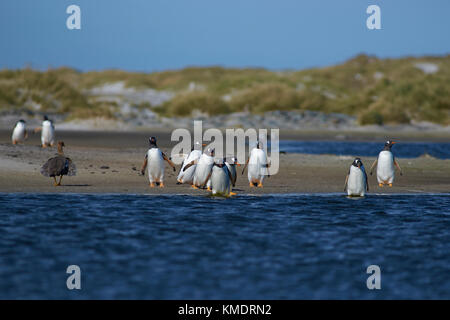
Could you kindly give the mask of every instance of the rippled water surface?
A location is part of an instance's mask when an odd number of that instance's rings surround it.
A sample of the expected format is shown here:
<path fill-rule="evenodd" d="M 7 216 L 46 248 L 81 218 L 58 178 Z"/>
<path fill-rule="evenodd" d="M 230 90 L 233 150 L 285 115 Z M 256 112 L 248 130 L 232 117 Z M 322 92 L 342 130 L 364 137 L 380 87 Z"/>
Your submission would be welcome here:
<path fill-rule="evenodd" d="M 355 156 L 377 156 L 379 152 L 383 149 L 384 144 L 377 142 L 338 141 L 301 141 L 281 140 L 279 144 L 280 151 L 295 153 L 318 154 L 350 155 Z M 392 150 L 397 158 L 414 158 L 426 154 L 442 159 L 450 159 L 450 143 L 415 142 L 399 142 L 393 146 Z"/>
<path fill-rule="evenodd" d="M 168 195 L 164 196 L 131 195 L 35 194 L 0 194 L 0 298 L 89 298 L 210 299 L 214 298 L 235 299 L 276 299 L 407 298 L 450 298 L 450 195 L 371 195 L 363 199 L 353 200 L 337 194 L 240 196 L 232 199 L 215 199 L 199 196 Z M 66 287 L 66 267 L 73 264 L 81 266 L 82 290 L 69 291 Z M 366 286 L 366 267 L 373 264 L 381 267 L 381 290 L 368 290 Z"/>

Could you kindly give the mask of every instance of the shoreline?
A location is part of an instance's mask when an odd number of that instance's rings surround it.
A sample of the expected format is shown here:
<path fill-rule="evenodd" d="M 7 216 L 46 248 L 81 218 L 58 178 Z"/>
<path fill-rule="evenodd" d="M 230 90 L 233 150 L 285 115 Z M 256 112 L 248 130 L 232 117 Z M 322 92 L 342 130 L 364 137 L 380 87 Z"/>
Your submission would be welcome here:
<path fill-rule="evenodd" d="M 10 142 L 10 132 L 0 131 L 0 193 L 68 193 L 159 194 L 208 195 L 207 190 L 195 190 L 186 185 L 176 185 L 176 178 L 180 165 L 176 167 L 177 171 L 173 172 L 166 166 L 165 188 L 149 188 L 148 178 L 139 175 L 139 171 L 144 159 L 149 133 L 143 132 L 91 132 L 57 131 L 57 139 L 66 141 L 65 154 L 73 160 L 77 167 L 77 175 L 73 177 L 63 177 L 62 187 L 54 187 L 51 179 L 41 175 L 39 169 L 46 160 L 55 154 L 56 148 L 43 149 L 39 147 L 39 135 L 31 135 L 25 145 L 13 146 Z M 280 155 L 280 168 L 277 174 L 264 179 L 264 188 L 249 188 L 247 174 L 241 175 L 242 165 L 238 170 L 238 177 L 234 191 L 239 195 L 243 194 L 248 195 L 303 193 L 310 194 L 338 193 L 344 195 L 343 191 L 345 178 L 353 156 L 320 155 L 287 153 Z M 370 190 L 368 194 L 384 193 L 388 194 L 401 193 L 447 193 L 450 189 L 450 159 L 438 159 L 431 157 L 422 156 L 417 158 L 400 158 L 399 162 L 404 172 L 403 176 L 396 175 L 396 179 L 392 188 L 386 187 L 381 188 L 377 186 L 375 174 L 368 177 Z M 170 142 L 170 131 L 155 131 L 149 134 L 157 136 L 160 148 L 166 153 L 176 142 Z M 307 138 L 314 140 L 322 137 L 319 132 L 315 135 L 306 135 L 281 131 L 280 139 L 291 137 L 300 140 Z M 367 171 L 375 157 L 361 157 Z M 373 137 L 372 141 L 379 139 L 383 141 L 385 137 Z"/>

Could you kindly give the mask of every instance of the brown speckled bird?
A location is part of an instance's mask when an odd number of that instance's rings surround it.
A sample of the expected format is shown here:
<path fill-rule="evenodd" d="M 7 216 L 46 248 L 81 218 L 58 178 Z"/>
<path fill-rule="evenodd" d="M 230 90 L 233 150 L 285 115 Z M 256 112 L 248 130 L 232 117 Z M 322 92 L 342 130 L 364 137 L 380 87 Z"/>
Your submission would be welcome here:
<path fill-rule="evenodd" d="M 76 175 L 76 167 L 72 160 L 64 155 L 63 148 L 65 146 L 63 141 L 58 141 L 58 155 L 55 157 L 49 159 L 42 167 L 40 171 L 43 176 L 49 177 L 53 177 L 55 186 L 60 186 L 62 179 L 63 175 L 74 176 Z M 59 182 L 57 182 L 56 177 L 59 176 Z"/>

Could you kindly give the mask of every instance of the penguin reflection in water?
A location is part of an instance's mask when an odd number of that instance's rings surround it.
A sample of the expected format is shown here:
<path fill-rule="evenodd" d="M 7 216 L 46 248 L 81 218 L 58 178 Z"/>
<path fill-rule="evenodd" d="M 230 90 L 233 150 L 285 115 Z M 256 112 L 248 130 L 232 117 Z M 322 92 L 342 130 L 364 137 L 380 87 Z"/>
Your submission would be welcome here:
<path fill-rule="evenodd" d="M 384 148 L 379 154 L 377 159 L 375 160 L 370 169 L 370 175 L 372 175 L 373 170 L 376 164 L 377 166 L 377 178 L 379 186 L 382 187 L 387 184 L 391 188 L 394 181 L 395 175 L 395 170 L 394 166 L 397 167 L 400 172 L 400 175 L 403 175 L 402 171 L 391 150 L 392 147 L 396 142 L 388 140 L 385 144 Z"/>
<path fill-rule="evenodd" d="M 349 197 L 361 197 L 365 196 L 365 191 L 369 191 L 368 181 L 366 172 L 363 164 L 360 158 L 355 158 L 355 159 L 350 167 L 349 171 L 346 177 L 344 189 L 344 193 L 345 191 Z"/>
<path fill-rule="evenodd" d="M 57 146 L 58 148 L 58 155 L 55 157 L 49 159 L 42 167 L 40 171 L 42 175 L 49 177 L 53 177 L 55 186 L 61 186 L 62 177 L 65 175 L 70 176 L 76 176 L 76 167 L 72 160 L 64 155 L 63 148 L 65 145 L 63 141 L 59 141 Z M 57 182 L 56 177 L 59 177 L 59 182 Z"/>
<path fill-rule="evenodd" d="M 141 170 L 141 174 L 145 176 L 145 170 L 148 166 L 149 183 L 150 187 L 155 187 L 155 183 L 162 188 L 164 187 L 164 161 L 167 161 L 174 171 L 176 171 L 175 165 L 173 163 L 157 146 L 157 142 L 155 137 L 151 137 L 149 140 L 149 149 L 147 153 Z"/>

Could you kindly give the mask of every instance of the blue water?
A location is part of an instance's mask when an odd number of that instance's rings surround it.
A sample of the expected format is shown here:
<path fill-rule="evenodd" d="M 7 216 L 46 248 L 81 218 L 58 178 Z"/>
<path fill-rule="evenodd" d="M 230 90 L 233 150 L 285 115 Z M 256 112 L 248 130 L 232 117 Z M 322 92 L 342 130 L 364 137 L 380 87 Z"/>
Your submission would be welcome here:
<path fill-rule="evenodd" d="M 384 143 L 374 142 L 338 141 L 299 141 L 283 140 L 279 142 L 279 149 L 286 152 L 293 153 L 320 154 L 348 155 L 355 156 L 377 156 L 379 152 L 383 149 Z M 450 143 L 413 142 L 402 142 L 394 145 L 392 149 L 395 156 L 399 158 L 414 158 L 422 155 L 427 154 L 440 159 L 450 159 Z"/>
<path fill-rule="evenodd" d="M 211 299 L 215 298 L 232 299 L 328 299 L 357 298 L 361 299 L 424 298 L 450 299 L 450 195 L 371 195 L 359 200 L 349 199 L 339 194 L 238 196 L 231 199 L 213 199 L 201 196 L 42 194 L 0 194 L 0 298 L 55 298 L 70 299 L 85 298 Z M 73 264 L 80 265 L 82 290 L 69 291 L 66 287 L 66 267 Z M 368 290 L 366 268 L 373 263 L 381 267 L 381 290 Z"/>

